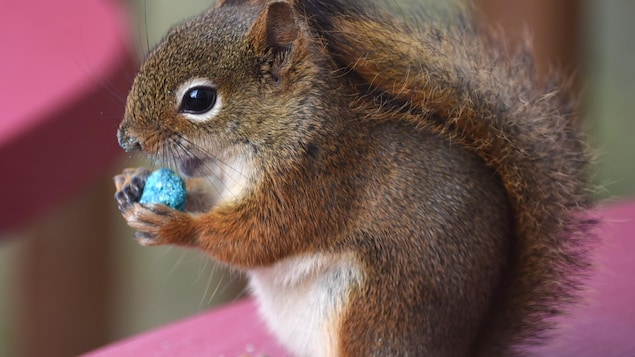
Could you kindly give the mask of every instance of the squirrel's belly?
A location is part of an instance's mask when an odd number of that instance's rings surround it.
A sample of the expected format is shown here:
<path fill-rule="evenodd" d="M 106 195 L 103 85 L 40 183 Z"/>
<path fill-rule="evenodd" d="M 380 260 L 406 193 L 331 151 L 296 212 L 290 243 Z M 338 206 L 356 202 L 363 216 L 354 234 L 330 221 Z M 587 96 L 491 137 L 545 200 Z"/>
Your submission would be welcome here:
<path fill-rule="evenodd" d="M 287 258 L 270 267 L 250 270 L 250 286 L 259 303 L 260 312 L 273 332 L 287 348 L 298 356 L 315 357 L 338 356 L 338 333 L 340 319 L 347 305 L 348 295 L 352 287 L 362 284 L 363 274 L 353 254 L 341 254 L 337 255 L 318 254 Z"/>

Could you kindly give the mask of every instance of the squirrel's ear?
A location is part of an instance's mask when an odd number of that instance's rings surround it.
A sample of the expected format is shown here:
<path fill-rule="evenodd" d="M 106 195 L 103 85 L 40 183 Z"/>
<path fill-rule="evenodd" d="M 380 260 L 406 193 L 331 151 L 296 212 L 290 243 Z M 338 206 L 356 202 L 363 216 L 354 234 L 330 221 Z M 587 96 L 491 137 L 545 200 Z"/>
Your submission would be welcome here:
<path fill-rule="evenodd" d="M 298 23 L 291 4 L 287 1 L 273 1 L 266 4 L 258 17 L 252 26 L 249 33 L 249 37 L 252 44 L 256 49 L 263 52 L 270 47 L 276 50 L 287 48 L 297 39 L 300 34 L 300 27 Z"/>
<path fill-rule="evenodd" d="M 216 3 L 215 7 L 218 8 L 222 7 L 233 1 L 230 0 L 220 0 Z"/>

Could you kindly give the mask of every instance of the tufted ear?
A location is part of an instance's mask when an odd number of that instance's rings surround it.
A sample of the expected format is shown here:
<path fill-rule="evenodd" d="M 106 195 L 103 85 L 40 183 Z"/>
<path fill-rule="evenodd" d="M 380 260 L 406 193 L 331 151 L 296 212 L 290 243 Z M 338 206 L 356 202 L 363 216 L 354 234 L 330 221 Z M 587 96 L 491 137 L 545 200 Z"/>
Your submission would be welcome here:
<path fill-rule="evenodd" d="M 266 3 L 263 9 L 249 31 L 249 39 L 256 50 L 262 53 L 271 48 L 275 52 L 289 48 L 300 35 L 301 30 L 295 15 L 291 4 L 287 1 L 272 1 Z"/>

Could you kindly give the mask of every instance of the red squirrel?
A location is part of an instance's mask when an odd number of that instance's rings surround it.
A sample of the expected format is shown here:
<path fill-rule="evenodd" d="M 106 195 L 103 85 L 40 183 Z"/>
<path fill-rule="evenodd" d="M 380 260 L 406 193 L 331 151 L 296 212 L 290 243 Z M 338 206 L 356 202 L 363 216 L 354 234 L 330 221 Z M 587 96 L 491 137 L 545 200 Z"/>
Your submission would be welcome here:
<path fill-rule="evenodd" d="M 583 214 L 592 204 L 587 175 L 589 156 L 576 116 L 574 99 L 564 84 L 543 88 L 534 78 L 529 51 L 500 51 L 494 40 L 485 38 L 464 20 L 453 26 L 424 21 L 413 26 L 364 1 L 324 0 L 223 0 L 206 12 L 173 28 L 151 53 L 136 75 L 117 136 L 122 149 L 142 152 L 163 165 L 174 168 L 185 178 L 188 202 L 184 212 L 159 204 L 138 203 L 149 171 L 144 168 L 128 169 L 115 178 L 118 207 L 141 245 L 176 245 L 201 250 L 218 262 L 246 272 L 262 314 L 272 332 L 296 356 L 506 356 L 522 354 L 524 346 L 546 340 L 553 325 L 551 318 L 564 312 L 577 296 L 585 272 L 589 269 L 588 255 L 595 221 Z"/>

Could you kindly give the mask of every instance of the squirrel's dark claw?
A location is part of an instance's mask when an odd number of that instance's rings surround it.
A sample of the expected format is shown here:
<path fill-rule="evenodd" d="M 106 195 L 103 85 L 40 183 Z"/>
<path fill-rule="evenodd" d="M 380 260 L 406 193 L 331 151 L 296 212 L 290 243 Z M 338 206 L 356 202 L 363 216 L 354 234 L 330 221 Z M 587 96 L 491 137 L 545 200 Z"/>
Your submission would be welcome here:
<path fill-rule="evenodd" d="M 135 191 L 138 195 L 140 197 L 143 190 L 145 186 L 145 183 L 148 177 L 148 175 L 145 175 L 141 176 L 134 176 L 131 181 L 130 186 L 131 188 L 135 189 Z"/>
<path fill-rule="evenodd" d="M 138 240 L 141 241 L 147 241 L 154 240 L 154 236 L 151 234 L 147 232 L 142 232 L 138 231 L 134 233 L 133 237 Z"/>
<path fill-rule="evenodd" d="M 126 199 L 125 194 L 121 191 L 115 193 L 114 197 L 117 202 L 118 206 L 118 210 L 122 213 L 124 213 L 128 208 L 130 204 Z"/>
<path fill-rule="evenodd" d="M 166 205 L 157 203 L 152 203 L 154 204 L 144 204 L 144 206 L 150 210 L 153 213 L 159 216 L 169 216 L 170 214 L 174 209 Z"/>
<path fill-rule="evenodd" d="M 128 168 L 123 171 L 123 173 L 114 177 L 114 181 L 117 191 L 114 196 L 120 212 L 125 213 L 130 208 L 131 204 L 138 202 L 140 200 L 146 181 L 150 174 L 150 171 L 144 168 Z"/>
<path fill-rule="evenodd" d="M 134 184 L 134 178 L 130 185 L 125 186 L 123 190 L 120 192 L 122 192 L 124 197 L 127 202 L 138 202 L 141 196 L 142 190 L 138 189 L 140 188 Z"/>

